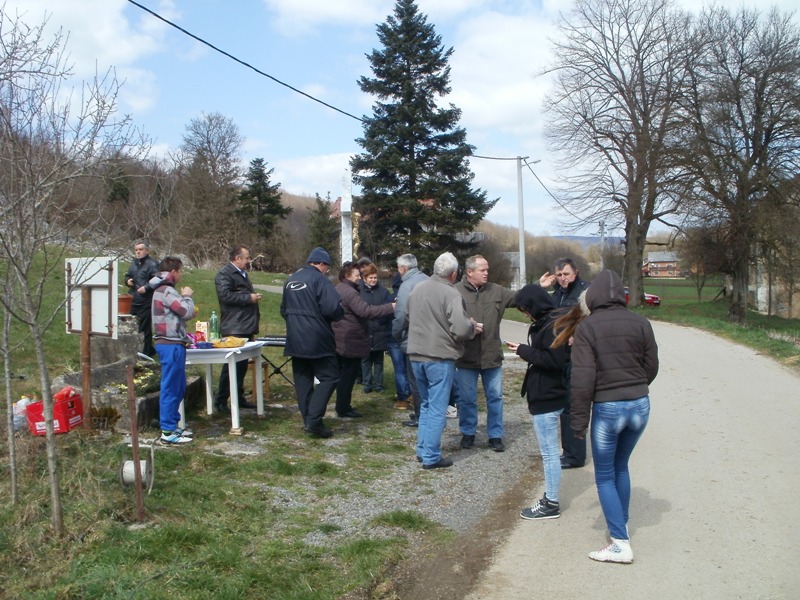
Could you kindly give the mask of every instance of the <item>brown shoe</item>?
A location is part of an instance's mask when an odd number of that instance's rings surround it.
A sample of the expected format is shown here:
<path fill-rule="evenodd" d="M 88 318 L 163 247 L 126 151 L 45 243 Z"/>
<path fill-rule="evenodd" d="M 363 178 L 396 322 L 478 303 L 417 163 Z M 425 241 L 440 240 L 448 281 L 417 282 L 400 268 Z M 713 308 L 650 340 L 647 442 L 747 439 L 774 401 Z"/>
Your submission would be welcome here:
<path fill-rule="evenodd" d="M 394 403 L 394 408 L 400 410 L 407 410 L 409 409 L 410 405 L 409 401 L 405 400 L 399 400 Z"/>

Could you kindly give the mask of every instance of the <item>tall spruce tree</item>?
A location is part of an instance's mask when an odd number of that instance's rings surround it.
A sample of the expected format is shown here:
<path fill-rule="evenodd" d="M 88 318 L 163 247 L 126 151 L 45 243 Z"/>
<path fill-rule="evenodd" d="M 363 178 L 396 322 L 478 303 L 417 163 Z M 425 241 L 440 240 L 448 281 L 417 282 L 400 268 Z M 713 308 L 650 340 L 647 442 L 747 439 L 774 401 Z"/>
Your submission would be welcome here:
<path fill-rule="evenodd" d="M 377 97 L 371 117 L 364 117 L 364 136 L 356 140 L 365 151 L 351 159 L 354 181 L 362 187 L 361 196 L 354 199 L 354 207 L 361 215 L 361 235 L 365 252 L 373 258 L 391 260 L 399 254 L 411 251 L 425 264 L 431 265 L 438 254 L 447 250 L 460 254 L 468 252 L 473 245 L 468 236 L 498 200 L 487 201 L 486 192 L 471 187 L 473 178 L 468 159 L 475 149 L 466 143 L 466 131 L 457 126 L 462 112 L 452 104 L 440 108 L 436 101 L 450 93 L 448 61 L 454 50 L 442 47 L 441 39 L 424 14 L 420 14 L 414 0 L 397 0 L 393 14 L 376 27 L 383 48 L 368 55 L 374 78 L 361 77 L 358 83 L 362 91 Z"/>
<path fill-rule="evenodd" d="M 282 205 L 281 200 L 280 183 L 272 183 L 271 179 L 274 169 L 267 170 L 265 161 L 261 158 L 252 159 L 247 175 L 244 189 L 239 193 L 237 212 L 256 232 L 260 240 L 265 241 L 269 240 L 278 225 L 279 219 L 283 219 L 291 213 L 292 209 Z"/>

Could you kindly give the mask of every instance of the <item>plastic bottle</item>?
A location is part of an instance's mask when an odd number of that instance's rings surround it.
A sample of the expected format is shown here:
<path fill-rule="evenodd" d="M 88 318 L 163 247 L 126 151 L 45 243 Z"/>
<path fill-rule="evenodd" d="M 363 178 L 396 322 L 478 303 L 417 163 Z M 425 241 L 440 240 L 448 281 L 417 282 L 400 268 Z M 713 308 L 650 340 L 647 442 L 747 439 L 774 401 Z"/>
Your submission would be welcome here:
<path fill-rule="evenodd" d="M 214 341 L 220 339 L 219 328 L 219 320 L 218 316 L 216 312 L 212 310 L 209 322 L 209 341 Z"/>
<path fill-rule="evenodd" d="M 19 400 L 13 404 L 13 430 L 18 431 L 27 427 L 27 405 L 33 401 L 28 396 L 22 395 Z"/>

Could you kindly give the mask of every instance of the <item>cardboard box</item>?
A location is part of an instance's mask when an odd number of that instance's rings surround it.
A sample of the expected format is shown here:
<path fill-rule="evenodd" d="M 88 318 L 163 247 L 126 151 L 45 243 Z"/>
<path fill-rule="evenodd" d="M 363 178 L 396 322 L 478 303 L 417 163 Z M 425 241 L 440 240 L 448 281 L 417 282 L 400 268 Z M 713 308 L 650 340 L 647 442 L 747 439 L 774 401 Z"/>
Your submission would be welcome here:
<path fill-rule="evenodd" d="M 71 388 L 65 388 L 54 396 L 53 423 L 54 433 L 66 433 L 83 423 L 83 409 L 81 396 Z M 46 431 L 43 413 L 43 402 L 39 401 L 27 405 L 27 416 L 29 428 L 33 435 L 45 435 Z"/>

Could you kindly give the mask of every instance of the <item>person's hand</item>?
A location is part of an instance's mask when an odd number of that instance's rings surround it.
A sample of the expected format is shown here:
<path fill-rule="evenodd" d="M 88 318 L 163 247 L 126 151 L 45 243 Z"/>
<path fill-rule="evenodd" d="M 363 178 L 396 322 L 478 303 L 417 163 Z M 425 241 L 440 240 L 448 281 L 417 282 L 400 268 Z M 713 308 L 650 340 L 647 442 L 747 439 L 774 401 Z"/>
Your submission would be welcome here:
<path fill-rule="evenodd" d="M 258 293 L 253 293 L 255 294 L 251 294 L 251 301 L 252 303 L 256 303 L 262 298 L 262 294 Z"/>
<path fill-rule="evenodd" d="M 129 278 L 128 280 L 127 278 L 126 285 L 129 287 L 134 287 L 134 282 L 132 278 Z"/>
<path fill-rule="evenodd" d="M 521 344 L 513 342 L 507 341 L 505 343 L 508 348 L 512 351 L 516 353 L 518 348 Z"/>
<path fill-rule="evenodd" d="M 181 290 L 181 296 L 186 297 L 191 297 L 193 294 L 193 290 L 192 288 L 188 286 L 184 286 Z"/>
<path fill-rule="evenodd" d="M 586 435 L 586 430 L 583 430 L 579 431 L 573 430 L 573 437 L 578 440 L 584 440 Z"/>
<path fill-rule="evenodd" d="M 482 333 L 483 331 L 483 323 L 481 323 L 477 322 L 474 318 L 470 317 L 470 320 L 475 330 L 476 335 Z"/>
<path fill-rule="evenodd" d="M 146 287 L 144 286 L 142 286 L 138 288 L 137 291 L 139 294 L 145 294 L 146 292 Z"/>
<path fill-rule="evenodd" d="M 549 287 L 555 285 L 556 281 L 556 276 L 552 274 L 547 270 L 539 279 L 539 283 L 541 287 Z"/>

